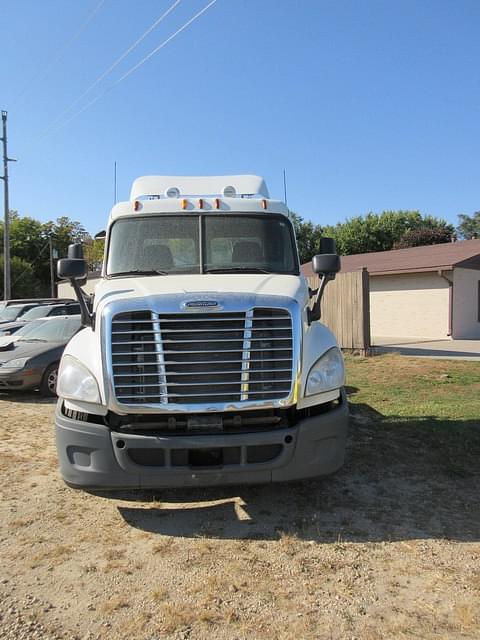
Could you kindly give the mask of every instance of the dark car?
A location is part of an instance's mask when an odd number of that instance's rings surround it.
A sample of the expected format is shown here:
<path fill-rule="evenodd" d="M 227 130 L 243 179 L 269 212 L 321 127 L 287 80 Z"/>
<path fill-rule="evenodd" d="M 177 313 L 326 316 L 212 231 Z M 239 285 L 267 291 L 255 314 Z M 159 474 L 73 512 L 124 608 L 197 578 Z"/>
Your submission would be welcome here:
<path fill-rule="evenodd" d="M 68 342 L 81 328 L 81 321 L 80 316 L 65 316 L 45 320 L 38 323 L 38 327 L 19 337 L 0 348 L 0 390 L 23 390 L 40 389 L 41 394 L 45 396 L 56 396 L 56 386 L 59 363 L 65 347 Z"/>
<path fill-rule="evenodd" d="M 76 315 L 80 313 L 80 305 L 74 301 L 69 303 L 53 304 L 41 304 L 30 309 L 25 312 L 16 320 L 12 322 L 5 322 L 0 324 L 0 336 L 12 334 L 16 332 L 19 328 L 32 321 L 41 318 L 70 315 Z"/>

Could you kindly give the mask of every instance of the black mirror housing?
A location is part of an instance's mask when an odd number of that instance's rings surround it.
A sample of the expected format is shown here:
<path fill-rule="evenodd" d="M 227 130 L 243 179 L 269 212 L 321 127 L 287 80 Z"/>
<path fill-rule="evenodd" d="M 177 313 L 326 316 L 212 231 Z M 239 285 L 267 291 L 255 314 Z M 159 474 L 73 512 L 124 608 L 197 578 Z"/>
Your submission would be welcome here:
<path fill-rule="evenodd" d="M 319 274 L 335 274 L 339 272 L 341 267 L 340 258 L 337 253 L 326 253 L 315 255 L 312 259 L 312 269 L 314 273 Z"/>
<path fill-rule="evenodd" d="M 80 243 L 75 243 L 69 245 L 67 254 L 69 259 L 82 260 L 84 259 L 83 245 Z"/>
<path fill-rule="evenodd" d="M 106 236 L 106 232 L 105 230 L 102 230 L 94 235 L 94 240 L 105 240 Z"/>
<path fill-rule="evenodd" d="M 327 237 L 322 237 L 320 240 L 320 245 L 319 249 L 321 254 L 337 254 L 336 242 L 333 238 Z"/>
<path fill-rule="evenodd" d="M 67 258 L 65 259 L 60 259 L 57 264 L 57 271 L 59 278 L 64 279 L 84 280 L 87 275 L 87 261 L 83 259 Z"/>

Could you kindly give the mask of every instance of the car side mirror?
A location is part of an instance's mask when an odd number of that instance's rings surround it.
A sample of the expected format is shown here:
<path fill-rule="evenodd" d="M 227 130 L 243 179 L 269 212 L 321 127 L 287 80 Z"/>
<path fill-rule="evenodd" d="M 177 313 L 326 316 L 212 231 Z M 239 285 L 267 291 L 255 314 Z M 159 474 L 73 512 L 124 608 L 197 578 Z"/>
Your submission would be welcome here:
<path fill-rule="evenodd" d="M 103 230 L 94 235 L 94 239 L 97 240 L 105 240 L 106 236 L 106 232 L 107 231 Z"/>

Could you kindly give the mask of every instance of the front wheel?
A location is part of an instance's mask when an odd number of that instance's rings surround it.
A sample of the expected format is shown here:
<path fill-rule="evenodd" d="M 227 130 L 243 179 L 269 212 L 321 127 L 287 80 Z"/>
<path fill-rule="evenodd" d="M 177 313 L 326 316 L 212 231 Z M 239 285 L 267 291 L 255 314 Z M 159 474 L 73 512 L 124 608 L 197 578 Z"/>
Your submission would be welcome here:
<path fill-rule="evenodd" d="M 40 385 L 40 392 L 42 396 L 47 397 L 51 397 L 56 396 L 56 389 L 58 374 L 59 363 L 54 363 L 49 365 L 45 371 Z"/>

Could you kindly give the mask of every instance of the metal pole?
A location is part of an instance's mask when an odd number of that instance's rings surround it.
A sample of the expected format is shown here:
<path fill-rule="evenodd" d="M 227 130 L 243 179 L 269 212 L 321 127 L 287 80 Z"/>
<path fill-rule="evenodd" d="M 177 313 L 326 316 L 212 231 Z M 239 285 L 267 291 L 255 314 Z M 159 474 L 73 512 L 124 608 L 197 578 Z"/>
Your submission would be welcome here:
<path fill-rule="evenodd" d="M 115 205 L 117 201 L 117 163 L 115 160 L 114 165 L 114 197 L 113 204 Z"/>
<path fill-rule="evenodd" d="M 2 110 L 3 135 L 2 139 L 3 145 L 3 166 L 4 172 L 2 178 L 4 181 L 4 300 L 9 300 L 11 296 L 10 249 L 9 226 L 9 201 L 8 178 L 8 168 L 7 141 L 7 112 Z"/>
<path fill-rule="evenodd" d="M 54 272 L 53 253 L 52 238 L 50 235 L 49 240 L 50 263 L 50 269 L 51 291 L 51 297 L 54 298 L 56 297 L 55 286 L 55 276 Z"/>
<path fill-rule="evenodd" d="M 284 201 L 287 207 L 288 207 L 287 198 L 287 186 L 286 175 L 286 171 L 287 170 L 283 169 L 283 176 L 284 194 Z"/>

